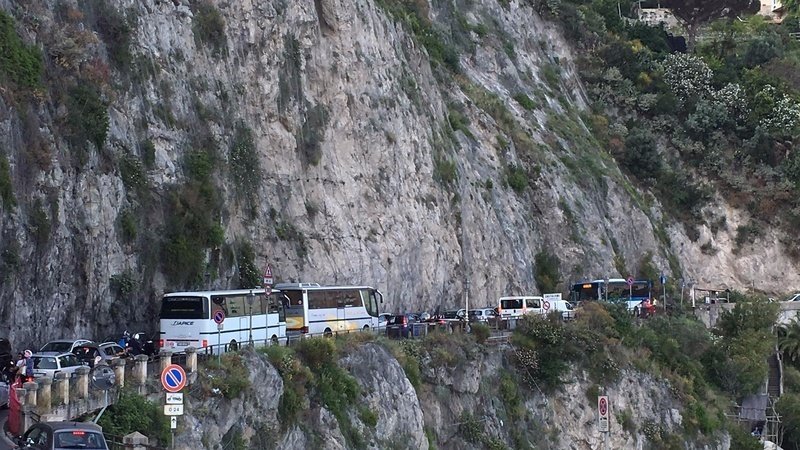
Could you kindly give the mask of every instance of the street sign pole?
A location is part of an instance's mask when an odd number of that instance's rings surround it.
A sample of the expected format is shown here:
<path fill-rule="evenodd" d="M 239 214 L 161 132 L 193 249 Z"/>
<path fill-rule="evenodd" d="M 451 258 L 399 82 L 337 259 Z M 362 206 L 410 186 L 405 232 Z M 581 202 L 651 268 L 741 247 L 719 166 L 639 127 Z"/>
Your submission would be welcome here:
<path fill-rule="evenodd" d="M 223 323 L 225 319 L 225 314 L 223 310 L 217 310 L 213 315 L 213 321 L 217 324 L 218 334 L 217 352 L 218 358 L 218 365 L 221 366 L 221 354 L 222 350 L 221 339 L 221 332 L 223 328 Z"/>
<path fill-rule="evenodd" d="M 221 354 L 222 350 L 221 341 L 221 331 L 223 326 L 221 322 L 220 324 L 217 325 L 218 331 L 218 343 L 217 348 L 218 362 L 218 366 L 221 367 Z"/>
<path fill-rule="evenodd" d="M 252 329 L 252 309 L 255 298 L 255 295 L 251 289 L 249 294 L 247 298 L 249 315 L 249 332 L 248 345 L 252 347 L 254 346 L 253 342 Z"/>
<path fill-rule="evenodd" d="M 466 280 L 465 301 L 465 314 L 464 318 L 465 322 L 465 332 L 470 332 L 469 319 L 469 291 L 471 283 L 469 279 Z"/>

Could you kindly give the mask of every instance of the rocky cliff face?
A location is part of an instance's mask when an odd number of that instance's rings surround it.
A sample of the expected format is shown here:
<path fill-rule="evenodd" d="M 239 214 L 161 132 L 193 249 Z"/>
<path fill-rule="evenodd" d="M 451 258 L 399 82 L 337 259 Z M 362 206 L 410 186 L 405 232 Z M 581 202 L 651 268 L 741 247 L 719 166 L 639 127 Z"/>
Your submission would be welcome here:
<path fill-rule="evenodd" d="M 349 420 L 362 441 L 356 446 L 345 438 L 338 422 L 331 412 L 316 404 L 305 402 L 304 424 L 284 427 L 275 415 L 283 389 L 281 377 L 275 369 L 255 354 L 245 355 L 252 385 L 240 398 L 229 400 L 218 396 L 203 400 L 192 396 L 176 438 L 176 448 L 228 448 L 237 441 L 240 448 L 318 448 L 333 449 L 359 448 L 426 449 L 520 448 L 591 449 L 603 448 L 603 435 L 597 431 L 597 399 L 589 397 L 594 385 L 580 373 L 573 373 L 555 393 L 542 394 L 535 384 L 528 384 L 510 362 L 514 351 L 509 347 L 482 347 L 471 344 L 456 350 L 446 362 L 422 351 L 421 382 L 414 388 L 396 359 L 381 345 L 371 343 L 357 348 L 339 362 L 358 382 L 361 396 L 348 407 Z M 681 433 L 683 405 L 674 397 L 668 384 L 643 373 L 627 370 L 605 390 L 611 402 L 609 449 L 657 448 L 662 437 Z M 686 449 L 726 449 L 730 447 L 729 437 L 722 435 L 679 439 Z M 375 423 L 365 423 L 358 411 L 365 408 L 375 414 Z"/>
<path fill-rule="evenodd" d="M 197 2 L 151 0 L 106 2 L 67 0 L 35 2 L 2 0 L 0 8 L 14 18 L 19 36 L 42 51 L 45 68 L 40 86 L 27 92 L 7 83 L 0 98 L 0 151 L 6 160 L 15 204 L 5 198 L 0 219 L 3 278 L 0 288 L 0 333 L 22 343 L 76 335 L 95 337 L 133 327 L 154 328 L 160 292 L 179 289 L 235 287 L 270 260 L 279 280 L 372 284 L 385 292 L 388 310 L 429 309 L 461 303 L 467 290 L 473 304 L 488 304 L 502 294 L 536 292 L 534 255 L 544 251 L 559 257 L 563 283 L 582 277 L 633 273 L 648 251 L 656 267 L 671 275 L 735 287 L 751 283 L 765 290 L 800 284 L 797 267 L 782 256 L 779 238 L 771 233 L 758 245 L 733 255 L 737 211 L 726 211 L 728 230 L 701 230 L 718 248 L 716 255 L 704 255 L 661 210 L 657 200 L 633 187 L 591 136 L 580 116 L 587 102 L 568 46 L 554 25 L 542 21 L 526 2 L 407 2 L 355 0 Z M 108 111 L 108 133 L 102 132 L 103 111 Z"/>

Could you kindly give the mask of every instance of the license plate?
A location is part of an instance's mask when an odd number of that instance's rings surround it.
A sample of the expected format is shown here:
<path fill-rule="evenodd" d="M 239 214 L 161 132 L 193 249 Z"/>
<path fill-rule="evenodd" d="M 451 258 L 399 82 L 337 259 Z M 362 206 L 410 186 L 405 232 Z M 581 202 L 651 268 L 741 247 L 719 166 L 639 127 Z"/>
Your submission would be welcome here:
<path fill-rule="evenodd" d="M 187 346 L 190 344 L 187 342 L 178 342 L 177 345 L 180 346 Z"/>

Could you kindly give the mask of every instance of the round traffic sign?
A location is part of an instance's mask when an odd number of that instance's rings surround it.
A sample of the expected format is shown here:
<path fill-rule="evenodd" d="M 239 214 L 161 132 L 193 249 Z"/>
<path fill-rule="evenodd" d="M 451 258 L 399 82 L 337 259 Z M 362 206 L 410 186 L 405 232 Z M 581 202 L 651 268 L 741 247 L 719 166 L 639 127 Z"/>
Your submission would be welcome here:
<path fill-rule="evenodd" d="M 176 364 L 171 364 L 162 371 L 161 378 L 162 386 L 167 392 L 174 393 L 178 392 L 185 387 L 187 380 L 186 374 L 183 368 Z"/>
<path fill-rule="evenodd" d="M 599 412 L 601 416 L 606 416 L 608 411 L 608 407 L 607 400 L 605 397 L 600 397 L 599 400 Z"/>
<path fill-rule="evenodd" d="M 545 300 L 542 305 L 543 309 L 546 311 L 550 309 L 550 305 L 551 306 L 549 301 Z"/>
<path fill-rule="evenodd" d="M 220 309 L 215 312 L 213 316 L 213 319 L 216 324 L 221 324 L 223 323 L 225 319 L 225 315 L 224 311 Z"/>

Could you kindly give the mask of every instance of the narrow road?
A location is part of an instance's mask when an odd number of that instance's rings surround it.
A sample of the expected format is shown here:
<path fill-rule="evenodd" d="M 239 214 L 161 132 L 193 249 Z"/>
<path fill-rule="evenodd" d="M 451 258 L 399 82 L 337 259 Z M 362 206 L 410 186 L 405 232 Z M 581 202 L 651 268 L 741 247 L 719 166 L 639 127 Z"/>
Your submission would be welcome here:
<path fill-rule="evenodd" d="M 17 447 L 6 437 L 5 431 L 5 424 L 8 414 L 8 409 L 2 409 L 0 412 L 0 432 L 0 450 L 9 450 Z"/>

